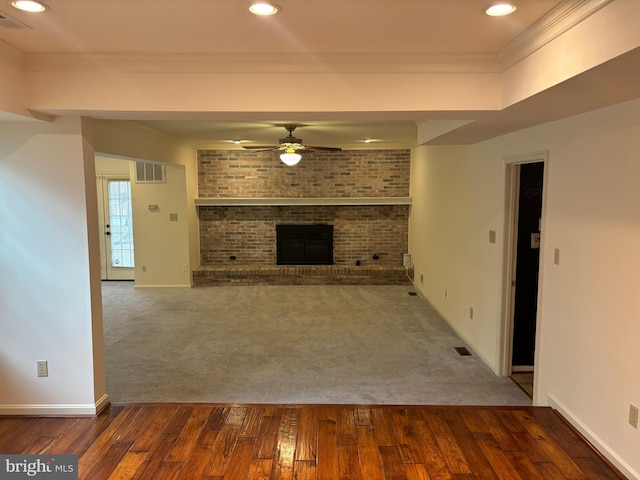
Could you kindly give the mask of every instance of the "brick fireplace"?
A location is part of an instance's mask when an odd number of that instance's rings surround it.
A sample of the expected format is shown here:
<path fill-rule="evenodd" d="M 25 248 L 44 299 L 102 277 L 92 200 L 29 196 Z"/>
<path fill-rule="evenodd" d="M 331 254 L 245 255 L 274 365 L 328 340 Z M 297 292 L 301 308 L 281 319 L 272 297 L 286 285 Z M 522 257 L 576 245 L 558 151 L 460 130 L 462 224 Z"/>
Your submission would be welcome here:
<path fill-rule="evenodd" d="M 199 197 L 197 201 L 200 221 L 201 267 L 194 272 L 194 284 L 225 285 L 272 284 L 408 284 L 407 273 L 402 265 L 402 256 L 408 249 L 409 184 L 410 150 L 373 150 L 330 152 L 305 152 L 302 161 L 294 167 L 287 167 L 280 162 L 276 152 L 235 151 L 199 151 Z M 277 265 L 276 225 L 333 225 L 333 265 Z"/>

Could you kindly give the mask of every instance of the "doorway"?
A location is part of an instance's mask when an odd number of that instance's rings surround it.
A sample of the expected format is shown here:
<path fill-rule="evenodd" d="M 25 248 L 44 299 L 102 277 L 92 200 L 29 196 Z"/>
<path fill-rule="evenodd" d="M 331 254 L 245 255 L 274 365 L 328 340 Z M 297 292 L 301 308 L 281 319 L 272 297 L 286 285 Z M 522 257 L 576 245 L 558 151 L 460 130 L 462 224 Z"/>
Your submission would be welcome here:
<path fill-rule="evenodd" d="M 534 380 L 539 283 L 545 161 L 530 161 L 511 165 L 510 214 L 511 219 L 509 244 L 507 247 L 510 252 L 508 327 L 508 357 L 507 374 L 524 390 L 532 397 Z"/>
<path fill-rule="evenodd" d="M 101 280 L 134 280 L 134 252 L 131 199 L 131 185 L 129 177 L 108 175 L 99 175 L 97 179 L 98 203 L 98 212 L 101 240 L 100 244 L 101 260 Z"/>

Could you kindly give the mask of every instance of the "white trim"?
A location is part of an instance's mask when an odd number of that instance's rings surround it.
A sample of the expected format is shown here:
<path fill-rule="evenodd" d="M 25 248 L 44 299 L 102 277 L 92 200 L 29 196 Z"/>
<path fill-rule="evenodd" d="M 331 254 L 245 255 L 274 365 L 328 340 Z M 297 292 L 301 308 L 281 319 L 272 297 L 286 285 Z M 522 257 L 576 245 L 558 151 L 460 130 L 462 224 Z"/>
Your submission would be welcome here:
<path fill-rule="evenodd" d="M 309 55 L 296 53 L 260 54 L 251 53 L 215 54 L 201 53 L 179 54 L 115 53 L 26 53 L 22 61 L 26 72 L 102 72 L 106 70 L 124 73 L 213 73 L 240 74 L 302 74 L 309 73 L 324 74 L 328 71 L 345 74 L 429 74 L 500 73 L 502 68 L 497 54 L 469 52 L 447 54 L 417 53 L 332 53 Z"/>
<path fill-rule="evenodd" d="M 503 376 L 511 374 L 512 324 L 512 309 L 513 299 L 512 282 L 515 278 L 514 269 L 514 217 L 515 173 L 515 167 L 522 164 L 540 162 L 544 162 L 543 195 L 541 217 L 541 234 L 540 262 L 538 280 L 538 299 L 536 325 L 536 346 L 534 364 L 539 364 L 538 356 L 540 351 L 540 331 L 543 269 L 546 210 L 546 195 L 548 190 L 549 150 L 538 151 L 504 156 L 505 172 L 504 227 L 503 268 L 502 310 L 497 342 L 498 347 L 497 374 Z M 534 395 L 533 404 L 536 405 L 535 391 L 537 391 L 538 375 L 534 368 Z"/>
<path fill-rule="evenodd" d="M 501 50 L 498 54 L 501 60 L 502 71 L 505 71 L 517 63 L 523 60 L 533 53 L 551 42 L 582 22 L 614 0 L 564 0 L 538 20 Z"/>
<path fill-rule="evenodd" d="M 551 393 L 548 396 L 548 404 L 557 411 L 574 427 L 593 444 L 594 447 L 622 472 L 626 476 L 630 479 L 640 480 L 640 472 L 635 470 L 624 460 L 605 442 L 594 432 L 588 427 L 570 410 Z"/>
<path fill-rule="evenodd" d="M 304 198 L 293 198 L 195 198 L 195 206 L 320 206 L 339 205 L 346 206 L 369 205 L 411 205 L 412 201 L 412 197 L 342 197 L 320 198 L 316 197 Z"/>
<path fill-rule="evenodd" d="M 104 394 L 95 404 L 44 404 L 22 405 L 0 405 L 0 416 L 13 415 L 42 416 L 96 416 L 105 408 L 110 404 L 108 395 Z"/>

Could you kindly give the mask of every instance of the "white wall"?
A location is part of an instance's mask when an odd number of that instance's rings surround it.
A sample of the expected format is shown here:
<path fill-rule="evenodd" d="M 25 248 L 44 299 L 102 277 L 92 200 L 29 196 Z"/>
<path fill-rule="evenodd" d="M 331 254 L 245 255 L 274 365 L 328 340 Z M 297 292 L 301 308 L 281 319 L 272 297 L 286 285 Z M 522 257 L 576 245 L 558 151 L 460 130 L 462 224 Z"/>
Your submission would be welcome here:
<path fill-rule="evenodd" d="M 419 147 L 413 154 L 411 195 L 414 199 L 410 222 L 410 248 L 418 274 L 424 272 L 425 282 L 416 286 L 493 369 L 497 371 L 501 317 L 504 254 L 505 160 L 507 156 L 547 150 L 546 212 L 542 232 L 540 305 L 536 367 L 535 404 L 555 406 L 631 478 L 640 478 L 640 432 L 627 424 L 629 404 L 640 405 L 640 350 L 637 343 L 640 336 L 638 277 L 640 270 L 640 197 L 638 186 L 640 175 L 640 101 L 634 101 L 515 133 L 470 147 Z M 498 242 L 494 245 L 488 243 L 488 229 L 496 229 Z M 553 248 L 560 248 L 560 265 L 553 265 Z M 474 307 L 474 320 L 469 319 L 469 305 Z M 443 296 L 444 288 L 449 288 L 448 299 Z"/>
<path fill-rule="evenodd" d="M 197 151 L 187 146 L 180 145 L 156 132 L 138 127 L 129 127 L 106 122 L 94 122 L 95 150 L 105 154 L 160 163 L 165 165 L 167 176 L 165 184 L 137 184 L 132 181 L 132 193 L 136 272 L 135 271 L 136 287 L 186 287 L 191 285 L 191 270 L 199 266 L 200 261 L 199 242 L 199 223 L 194 200 L 198 194 L 197 179 Z M 148 204 L 159 204 L 160 210 L 152 214 L 148 209 Z M 178 222 L 169 222 L 169 213 L 178 213 Z M 130 178 L 136 178 L 133 171 Z M 186 263 L 187 271 L 183 270 Z M 147 271 L 142 271 L 144 265 Z"/>
<path fill-rule="evenodd" d="M 132 207 L 135 253 L 135 288 L 164 287 L 191 287 L 191 277 L 189 251 L 189 240 L 187 224 L 188 212 L 185 167 L 167 164 L 165 168 L 165 183 L 140 183 L 132 182 Z M 172 214 L 177 216 L 177 221 L 170 220 Z M 150 210 L 149 205 L 154 205 L 158 209 Z M 132 170 L 131 178 L 135 178 L 135 174 Z M 196 210 L 192 203 L 191 209 Z"/>
<path fill-rule="evenodd" d="M 106 403 L 104 376 L 95 173 L 90 123 L 79 118 L 64 118 L 51 123 L 4 123 L 0 132 L 0 368 L 0 413 L 28 413 L 93 414 Z M 50 376 L 38 379 L 36 372 L 36 360 L 48 360 Z"/>

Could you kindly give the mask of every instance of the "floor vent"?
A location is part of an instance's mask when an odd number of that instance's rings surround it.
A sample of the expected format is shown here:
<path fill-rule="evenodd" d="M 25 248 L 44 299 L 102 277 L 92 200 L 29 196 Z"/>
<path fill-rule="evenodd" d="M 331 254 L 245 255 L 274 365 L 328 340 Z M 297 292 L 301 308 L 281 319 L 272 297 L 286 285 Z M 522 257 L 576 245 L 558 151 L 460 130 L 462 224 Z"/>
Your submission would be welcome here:
<path fill-rule="evenodd" d="M 471 356 L 471 352 L 465 347 L 454 347 L 454 348 L 460 356 Z"/>
<path fill-rule="evenodd" d="M 407 293 L 409 294 L 407 295 L 413 296 L 417 296 L 417 293 L 413 291 L 411 291 Z"/>

